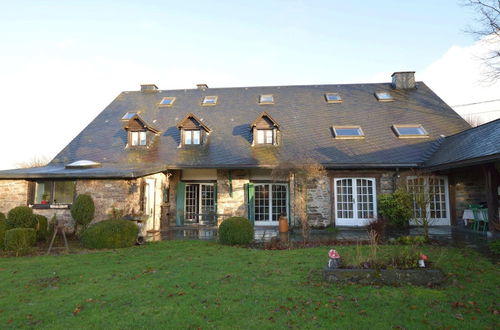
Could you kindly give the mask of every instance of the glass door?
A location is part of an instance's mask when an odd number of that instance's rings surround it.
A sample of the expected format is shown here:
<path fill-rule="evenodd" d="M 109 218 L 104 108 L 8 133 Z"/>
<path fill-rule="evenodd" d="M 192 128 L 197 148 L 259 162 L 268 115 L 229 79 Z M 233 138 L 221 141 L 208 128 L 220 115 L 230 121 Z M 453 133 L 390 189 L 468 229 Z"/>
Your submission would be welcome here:
<path fill-rule="evenodd" d="M 208 183 L 187 183 L 185 193 L 185 222 L 190 223 L 198 223 L 213 222 L 215 207 L 215 193 L 214 184 Z"/>
<path fill-rule="evenodd" d="M 255 225 L 277 225 L 281 214 L 288 215 L 288 188 L 287 184 L 270 184 L 264 183 L 262 184 L 255 184 L 254 200 L 255 206 L 254 215 L 255 213 Z"/>
<path fill-rule="evenodd" d="M 335 205 L 336 224 L 342 226 L 362 226 L 367 225 L 369 221 L 376 218 L 376 197 L 375 178 L 339 178 L 334 181 L 335 185 L 334 189 Z"/>

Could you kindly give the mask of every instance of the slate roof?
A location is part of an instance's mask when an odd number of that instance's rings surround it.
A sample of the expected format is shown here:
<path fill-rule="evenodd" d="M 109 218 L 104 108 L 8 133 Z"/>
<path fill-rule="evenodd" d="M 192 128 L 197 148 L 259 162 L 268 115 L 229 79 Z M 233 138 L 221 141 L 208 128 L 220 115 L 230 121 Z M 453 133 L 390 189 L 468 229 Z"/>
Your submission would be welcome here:
<path fill-rule="evenodd" d="M 413 167 L 423 164 L 440 135 L 452 135 L 471 127 L 422 82 L 418 82 L 416 89 L 393 89 L 390 83 L 224 88 L 165 90 L 154 92 L 123 92 L 53 159 L 46 169 L 46 177 L 56 175 L 55 168 L 71 176 L 77 175 L 61 168 L 65 164 L 78 160 L 86 159 L 102 163 L 104 168 L 84 170 L 91 175 L 93 171 L 112 176 L 122 175 L 121 169 L 126 168 L 126 173 L 138 173 L 160 168 L 244 168 L 271 167 L 281 160 L 288 161 L 308 158 L 316 160 L 328 168 L 368 168 Z M 125 112 L 135 112 L 161 132 L 147 148 L 126 149 L 127 135 L 120 120 Z M 189 113 L 193 114 L 212 130 L 205 145 L 178 148 L 180 135 L 176 124 Z M 280 124 L 280 146 L 252 146 L 251 123 L 264 111 Z M 399 139 L 390 128 L 394 124 L 422 124 L 429 134 L 429 138 L 419 139 Z M 340 140 L 333 137 L 331 127 L 340 125 L 360 125 L 365 133 L 365 138 L 358 140 Z M 395 99 L 391 102 L 379 102 L 373 94 L 380 91 L 390 92 Z M 203 97 L 209 95 L 218 95 L 218 105 L 208 107 L 200 105 Z M 30 174 L 33 170 L 0 171 L 0 178 Z M 325 101 L 324 93 L 340 93 L 342 103 L 330 104 Z M 260 94 L 274 94 L 274 105 L 258 105 Z M 168 96 L 177 97 L 173 107 L 158 107 L 159 100 Z M 44 167 L 35 171 L 40 176 L 44 175 Z"/>
<path fill-rule="evenodd" d="M 464 166 L 487 161 L 500 160 L 500 118 L 493 121 L 442 139 L 438 149 L 433 154 L 425 163 L 425 167 L 441 167 Z"/>

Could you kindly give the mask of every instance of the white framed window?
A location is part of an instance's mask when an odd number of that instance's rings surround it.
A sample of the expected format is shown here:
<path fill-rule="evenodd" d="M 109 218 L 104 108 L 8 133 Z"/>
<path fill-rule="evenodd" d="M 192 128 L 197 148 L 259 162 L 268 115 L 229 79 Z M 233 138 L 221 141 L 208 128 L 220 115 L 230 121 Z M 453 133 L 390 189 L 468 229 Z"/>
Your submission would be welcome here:
<path fill-rule="evenodd" d="M 430 225 L 450 225 L 449 195 L 448 188 L 448 179 L 444 176 L 409 176 L 406 180 L 408 191 L 415 196 L 415 195 L 422 194 L 419 198 L 414 197 L 413 206 L 413 216 L 417 219 L 421 218 L 423 213 L 425 213 Z M 419 199 L 427 203 L 425 209 L 420 208 L 414 200 Z"/>
<path fill-rule="evenodd" d="M 272 183 L 254 183 L 254 199 L 255 207 L 254 205 L 255 225 L 276 225 L 281 214 L 288 215 L 288 184 Z"/>
<path fill-rule="evenodd" d="M 257 132 L 257 143 L 260 144 L 273 144 L 274 142 L 273 134 L 273 130 L 271 129 L 258 129 Z"/>
<path fill-rule="evenodd" d="M 134 146 L 145 146 L 147 143 L 147 135 L 145 131 L 132 131 L 134 132 L 130 132 L 131 145 Z"/>
<path fill-rule="evenodd" d="M 334 181 L 335 215 L 336 219 L 336 224 L 342 226 L 364 226 L 377 217 L 376 188 L 376 182 L 375 178 L 336 178 Z"/>
<path fill-rule="evenodd" d="M 201 134 L 200 130 L 185 130 L 184 133 L 184 144 L 189 145 L 199 145 L 201 142 Z"/>

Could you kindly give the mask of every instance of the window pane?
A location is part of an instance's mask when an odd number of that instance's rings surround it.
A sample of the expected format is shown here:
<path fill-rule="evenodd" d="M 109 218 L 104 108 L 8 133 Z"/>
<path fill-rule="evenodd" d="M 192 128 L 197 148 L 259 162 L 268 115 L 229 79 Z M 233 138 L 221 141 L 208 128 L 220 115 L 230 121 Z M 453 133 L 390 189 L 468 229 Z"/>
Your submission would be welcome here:
<path fill-rule="evenodd" d="M 335 131 L 337 136 L 362 136 L 361 130 L 358 128 L 337 128 L 336 126 Z"/>
<path fill-rule="evenodd" d="M 36 184 L 35 197 L 34 203 L 37 204 L 48 204 L 52 200 L 51 191 L 51 186 L 52 182 L 37 182 Z"/>
<path fill-rule="evenodd" d="M 263 141 L 265 141 L 264 136 L 264 130 L 258 130 L 257 133 L 258 133 L 258 137 L 257 142 L 260 144 L 266 143 Z"/>
<path fill-rule="evenodd" d="M 54 194 L 54 203 L 66 204 L 70 204 L 74 202 L 73 201 L 75 193 L 76 182 L 74 181 L 56 181 L 55 183 Z"/>
<path fill-rule="evenodd" d="M 399 130 L 400 135 L 425 135 L 425 134 L 424 130 L 420 127 L 397 127 L 398 132 Z"/>
<path fill-rule="evenodd" d="M 186 131 L 184 132 L 185 144 L 192 144 L 192 138 L 191 131 Z"/>
<path fill-rule="evenodd" d="M 132 146 L 137 146 L 138 144 L 139 136 L 138 132 L 131 132 Z"/>
<path fill-rule="evenodd" d="M 139 135 L 140 145 L 142 146 L 146 145 L 146 132 L 140 132 Z"/>
<path fill-rule="evenodd" d="M 193 139 L 193 144 L 200 144 L 200 131 L 198 130 L 196 131 L 192 131 Z"/>
<path fill-rule="evenodd" d="M 266 130 L 266 143 L 271 144 L 273 143 L 273 131 L 271 130 Z"/>

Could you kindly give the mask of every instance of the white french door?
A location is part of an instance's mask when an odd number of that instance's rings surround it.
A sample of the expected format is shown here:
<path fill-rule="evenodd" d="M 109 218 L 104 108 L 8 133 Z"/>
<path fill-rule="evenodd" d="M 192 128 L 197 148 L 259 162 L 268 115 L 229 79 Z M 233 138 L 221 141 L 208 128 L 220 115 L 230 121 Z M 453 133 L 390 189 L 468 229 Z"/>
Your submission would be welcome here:
<path fill-rule="evenodd" d="M 336 225 L 345 226 L 362 226 L 366 225 L 377 216 L 376 195 L 376 182 L 374 178 L 339 178 L 334 180 Z"/>
<path fill-rule="evenodd" d="M 253 185 L 255 190 L 254 194 L 255 212 L 254 210 L 255 219 L 255 225 L 277 225 L 281 214 L 288 215 L 288 188 L 287 184 L 259 184 L 257 183 Z"/>
<path fill-rule="evenodd" d="M 187 183 L 185 190 L 185 221 L 189 223 L 197 223 L 201 220 L 209 218 L 210 214 L 215 211 L 215 193 L 214 184 L 210 183 Z"/>
<path fill-rule="evenodd" d="M 441 176 L 423 176 L 419 177 L 407 177 L 407 187 L 410 193 L 417 194 L 425 194 L 419 198 L 427 203 L 425 210 L 416 206 L 415 201 L 413 204 L 413 213 L 415 218 L 421 218 L 423 213 L 425 211 L 430 225 L 450 225 L 450 216 L 448 196 L 448 184 L 447 177 Z M 411 224 L 417 224 L 414 220 Z"/>

